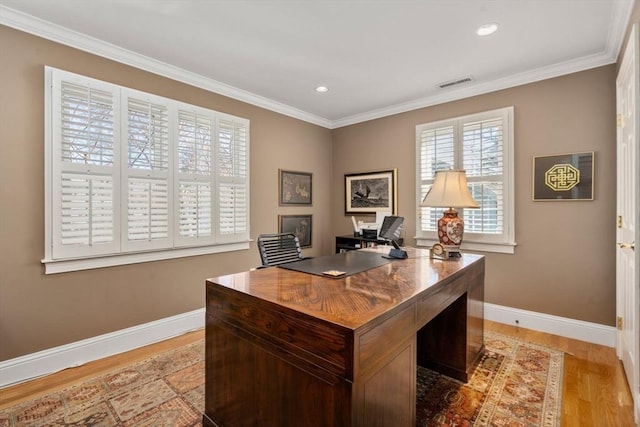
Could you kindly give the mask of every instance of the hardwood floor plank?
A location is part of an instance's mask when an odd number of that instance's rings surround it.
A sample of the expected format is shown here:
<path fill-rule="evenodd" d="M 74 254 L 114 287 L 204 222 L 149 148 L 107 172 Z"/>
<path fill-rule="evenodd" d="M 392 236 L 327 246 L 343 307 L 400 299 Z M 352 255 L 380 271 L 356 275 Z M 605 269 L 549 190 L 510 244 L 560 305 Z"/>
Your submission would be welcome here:
<path fill-rule="evenodd" d="M 562 350 L 566 353 L 564 367 L 562 417 L 562 427 L 634 427 L 631 396 L 622 366 L 615 353 L 615 349 L 549 334 L 489 321 L 485 321 L 486 331 L 493 331 Z M 0 409 L 15 405 L 23 401 L 48 394 L 95 376 L 101 375 L 123 365 L 142 360 L 165 351 L 193 342 L 204 337 L 204 330 L 199 330 L 174 338 L 53 374 L 21 384 L 0 389 Z"/>

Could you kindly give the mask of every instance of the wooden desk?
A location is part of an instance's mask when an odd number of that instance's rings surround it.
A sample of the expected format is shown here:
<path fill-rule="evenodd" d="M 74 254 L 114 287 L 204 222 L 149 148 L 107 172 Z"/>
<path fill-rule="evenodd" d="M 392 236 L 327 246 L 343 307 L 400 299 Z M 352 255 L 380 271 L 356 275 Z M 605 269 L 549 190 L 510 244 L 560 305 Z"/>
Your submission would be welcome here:
<path fill-rule="evenodd" d="M 206 380 L 204 426 L 415 426 L 416 365 L 421 364 L 466 381 L 483 349 L 484 257 L 467 254 L 457 261 L 429 260 L 427 250 L 408 249 L 410 258 L 338 279 L 297 272 L 275 267 L 208 279 L 206 285 Z"/>

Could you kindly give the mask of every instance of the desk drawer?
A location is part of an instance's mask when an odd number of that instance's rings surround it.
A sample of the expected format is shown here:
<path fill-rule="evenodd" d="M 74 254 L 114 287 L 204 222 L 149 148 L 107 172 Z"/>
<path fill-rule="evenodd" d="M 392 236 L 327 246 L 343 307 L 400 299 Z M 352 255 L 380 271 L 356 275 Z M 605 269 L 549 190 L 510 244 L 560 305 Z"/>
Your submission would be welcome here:
<path fill-rule="evenodd" d="M 344 377 L 349 377 L 351 369 L 351 348 L 349 336 L 345 332 L 334 329 L 319 321 L 314 321 L 308 317 L 288 315 L 281 310 L 277 311 L 267 303 L 258 299 L 238 296 L 235 292 L 221 288 L 207 287 L 207 317 L 220 320 L 251 335 L 254 335 L 282 349 L 281 356 L 286 358 L 286 351 L 317 365 L 322 366 L 329 371 Z"/>
<path fill-rule="evenodd" d="M 420 298 L 417 303 L 417 313 L 418 329 L 425 325 L 436 316 L 457 299 L 465 292 L 463 284 L 459 279 L 448 284 L 434 294 Z"/>

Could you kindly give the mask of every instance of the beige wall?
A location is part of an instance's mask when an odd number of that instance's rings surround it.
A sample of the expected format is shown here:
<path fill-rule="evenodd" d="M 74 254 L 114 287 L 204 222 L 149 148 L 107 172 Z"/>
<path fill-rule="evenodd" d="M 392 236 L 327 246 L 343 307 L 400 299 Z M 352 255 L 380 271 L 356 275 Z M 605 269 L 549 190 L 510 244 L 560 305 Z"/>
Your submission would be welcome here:
<path fill-rule="evenodd" d="M 193 310 L 204 307 L 204 282 L 207 277 L 246 270 L 259 264 L 259 257 L 254 243 L 249 251 L 203 256 L 45 276 L 40 262 L 44 253 L 44 180 L 43 176 L 44 154 L 43 129 L 44 65 L 51 66 L 250 119 L 251 123 L 251 237 L 263 232 L 277 232 L 277 214 L 313 214 L 313 247 L 305 250 L 305 254 L 316 255 L 332 249 L 323 247 L 331 230 L 328 210 L 331 175 L 331 131 L 326 129 L 164 78 L 7 28 L 0 25 L 0 361 Z M 278 207 L 278 168 L 313 172 L 313 207 Z"/>
<path fill-rule="evenodd" d="M 398 168 L 399 196 L 399 215 L 405 216 L 407 244 L 415 244 L 415 125 L 424 123 L 513 105 L 515 112 L 515 185 L 516 235 L 517 246 L 513 255 L 487 253 L 486 280 L 486 302 L 607 325 L 614 325 L 615 309 L 615 173 L 616 133 L 615 126 L 615 64 L 582 72 L 354 125 L 334 130 L 332 213 L 335 234 L 343 234 L 352 230 L 350 218 L 344 215 L 343 179 L 344 173 Z M 532 157 L 536 156 L 583 151 L 595 151 L 595 201 L 532 202 Z"/>
<path fill-rule="evenodd" d="M 344 173 L 397 168 L 399 172 L 399 214 L 405 216 L 407 244 L 414 244 L 415 226 L 414 132 L 416 124 L 511 105 L 515 106 L 516 212 L 516 237 L 518 244 L 515 255 L 487 254 L 487 302 L 604 324 L 613 325 L 615 310 L 614 250 L 605 250 L 614 246 L 615 184 L 615 65 L 341 128 L 332 131 L 0 26 L 0 360 L 4 360 L 204 307 L 204 278 L 248 269 L 260 263 L 255 245 L 246 251 L 44 276 L 40 260 L 44 254 L 43 187 L 43 65 L 47 65 L 251 119 L 251 235 L 277 231 L 277 214 L 313 213 L 313 247 L 304 251 L 311 256 L 332 253 L 335 234 L 351 233 L 350 217 L 344 215 Z M 596 152 L 595 201 L 585 202 L 531 202 L 531 165 L 533 156 L 586 150 Z M 279 168 L 312 172 L 314 207 L 284 208 L 277 205 L 277 172 Z"/>

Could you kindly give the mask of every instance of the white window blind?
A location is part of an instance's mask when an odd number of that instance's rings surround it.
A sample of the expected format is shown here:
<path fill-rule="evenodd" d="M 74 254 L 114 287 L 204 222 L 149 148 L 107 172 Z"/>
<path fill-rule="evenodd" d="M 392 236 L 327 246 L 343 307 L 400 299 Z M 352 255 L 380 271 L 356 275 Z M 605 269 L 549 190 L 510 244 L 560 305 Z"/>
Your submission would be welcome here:
<path fill-rule="evenodd" d="M 45 114 L 45 177 L 45 222 L 46 242 L 44 264 L 67 263 L 68 269 L 56 267 L 51 270 L 66 271 L 91 267 L 74 268 L 69 262 L 106 256 L 110 265 L 133 262 L 131 255 L 145 252 L 172 251 L 184 254 L 200 254 L 248 248 L 249 232 L 249 121 L 245 119 L 46 67 Z M 156 258 L 163 259 L 174 257 L 165 253 Z M 199 250 L 185 252 L 190 246 Z"/>
<path fill-rule="evenodd" d="M 465 234 L 463 246 L 483 250 L 503 252 L 512 252 L 515 244 L 514 234 L 513 185 L 513 107 L 501 109 L 448 120 L 416 126 L 417 176 L 417 202 L 418 206 L 433 183 L 436 170 L 465 169 L 470 191 L 481 208 L 461 210 L 458 214 L 465 220 Z M 437 221 L 445 208 L 419 208 L 417 227 L 417 238 L 419 243 L 426 244 L 437 241 L 436 228 Z"/>

